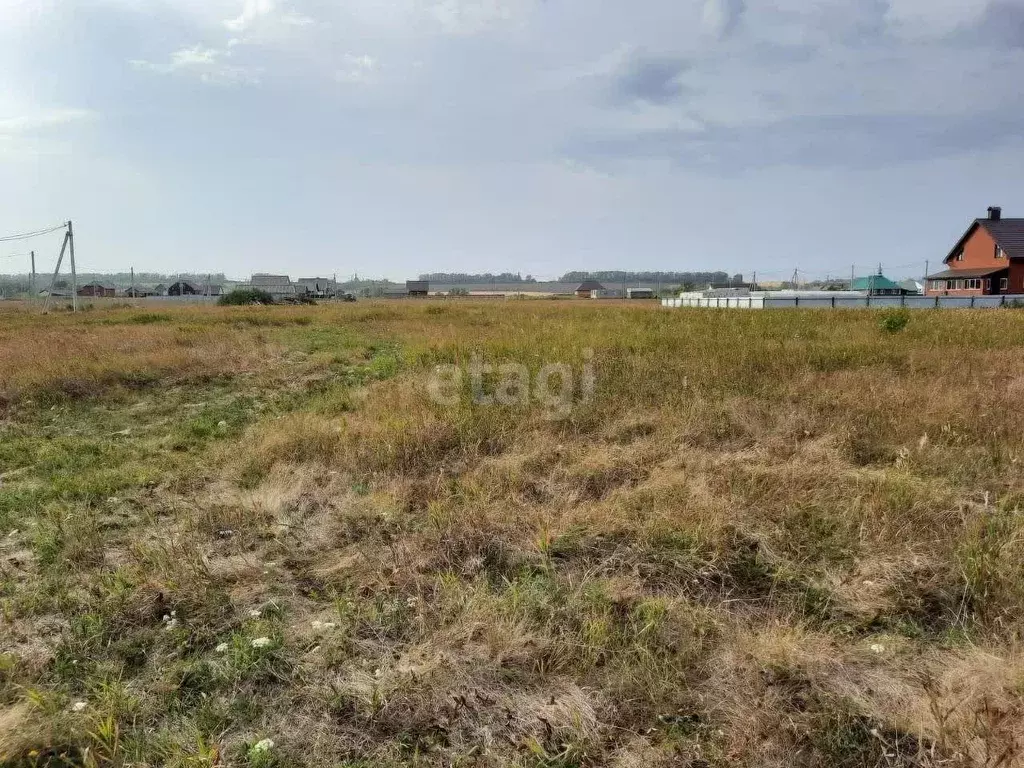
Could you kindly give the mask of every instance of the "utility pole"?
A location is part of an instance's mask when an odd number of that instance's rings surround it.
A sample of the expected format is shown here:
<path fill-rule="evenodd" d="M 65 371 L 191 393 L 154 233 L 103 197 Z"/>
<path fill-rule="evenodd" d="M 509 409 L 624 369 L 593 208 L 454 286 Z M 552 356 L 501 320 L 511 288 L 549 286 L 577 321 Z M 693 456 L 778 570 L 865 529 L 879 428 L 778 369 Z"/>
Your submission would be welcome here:
<path fill-rule="evenodd" d="M 31 281 L 30 285 L 31 287 L 32 301 L 34 302 L 37 297 L 36 286 L 36 275 L 35 256 L 34 251 L 30 251 L 31 265 Z"/>
<path fill-rule="evenodd" d="M 74 246 L 74 242 L 73 225 L 71 219 L 67 223 L 67 238 L 69 245 L 69 251 L 71 263 L 72 281 L 72 300 L 73 312 L 77 312 L 77 279 Z"/>
<path fill-rule="evenodd" d="M 136 298 L 135 294 L 134 281 L 134 269 L 133 265 L 130 269 L 130 294 L 131 298 Z"/>
<path fill-rule="evenodd" d="M 757 284 L 756 269 L 753 273 L 751 286 L 753 290 L 757 290 Z"/>
<path fill-rule="evenodd" d="M 930 261 L 926 259 L 925 266 L 925 270 L 924 275 L 922 279 L 922 283 L 927 290 L 927 278 L 929 273 L 930 265 Z"/>
<path fill-rule="evenodd" d="M 852 291 L 854 286 L 855 278 L 855 265 L 851 265 L 851 271 L 850 290 Z"/>
<path fill-rule="evenodd" d="M 46 313 L 55 283 L 57 279 L 59 272 L 69 240 L 69 233 L 66 232 L 59 256 L 45 301 L 44 300 L 43 312 Z"/>

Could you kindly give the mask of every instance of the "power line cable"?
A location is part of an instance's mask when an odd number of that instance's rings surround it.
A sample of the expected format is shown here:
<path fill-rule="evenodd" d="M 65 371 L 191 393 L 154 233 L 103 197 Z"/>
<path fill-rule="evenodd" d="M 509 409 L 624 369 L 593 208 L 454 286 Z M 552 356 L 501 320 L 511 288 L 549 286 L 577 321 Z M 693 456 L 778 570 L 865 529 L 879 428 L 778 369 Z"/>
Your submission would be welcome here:
<path fill-rule="evenodd" d="M 63 223 L 53 227 L 41 230 L 13 235 L 5 236 L 0 237 L 0 242 L 8 242 L 33 238 L 52 233 L 67 228 L 67 223 Z"/>

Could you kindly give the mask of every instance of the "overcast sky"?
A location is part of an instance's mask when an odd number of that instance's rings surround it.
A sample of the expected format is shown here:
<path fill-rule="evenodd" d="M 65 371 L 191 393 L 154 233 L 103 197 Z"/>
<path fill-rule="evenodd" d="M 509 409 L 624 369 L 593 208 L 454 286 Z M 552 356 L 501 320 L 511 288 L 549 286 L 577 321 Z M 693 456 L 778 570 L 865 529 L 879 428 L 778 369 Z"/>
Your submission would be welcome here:
<path fill-rule="evenodd" d="M 224 271 L 239 278 L 254 271 L 404 277 L 427 271 L 519 271 L 547 278 L 571 269 L 722 269 L 762 276 L 864 272 L 882 263 L 893 276 L 918 274 L 939 262 L 972 219 L 996 203 L 1010 216 L 1024 216 L 1024 0 L 235 0 L 0 0 L 0 236 L 74 219 L 80 270 Z M 33 242 L 51 268 L 59 238 Z M 21 259 L 0 258 L 0 272 L 23 271 Z M 27 244 L 0 244 L 0 257 L 23 252 Z"/>

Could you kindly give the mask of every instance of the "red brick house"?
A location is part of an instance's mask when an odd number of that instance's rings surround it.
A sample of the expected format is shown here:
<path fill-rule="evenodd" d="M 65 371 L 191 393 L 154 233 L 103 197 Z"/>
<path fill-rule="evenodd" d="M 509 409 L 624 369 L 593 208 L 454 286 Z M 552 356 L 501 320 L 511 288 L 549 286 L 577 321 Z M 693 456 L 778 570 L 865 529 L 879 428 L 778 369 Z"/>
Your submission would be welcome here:
<path fill-rule="evenodd" d="M 944 260 L 946 269 L 926 277 L 926 295 L 974 296 L 1008 294 L 1024 294 L 1024 218 L 1003 219 L 1000 207 L 989 207 L 987 218 L 975 220 Z"/>

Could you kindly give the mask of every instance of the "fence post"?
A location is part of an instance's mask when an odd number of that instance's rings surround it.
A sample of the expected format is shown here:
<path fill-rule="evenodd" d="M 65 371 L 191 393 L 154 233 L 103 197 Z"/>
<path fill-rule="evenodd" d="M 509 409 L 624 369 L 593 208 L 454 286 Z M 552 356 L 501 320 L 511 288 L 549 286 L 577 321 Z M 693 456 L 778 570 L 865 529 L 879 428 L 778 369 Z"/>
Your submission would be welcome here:
<path fill-rule="evenodd" d="M 870 291 L 867 295 L 866 302 L 866 307 L 870 307 L 871 296 Z"/>
<path fill-rule="evenodd" d="M 935 307 L 936 309 L 940 308 L 940 306 L 939 295 L 935 295 Z"/>
<path fill-rule="evenodd" d="M 971 296 L 970 303 L 970 308 L 974 309 L 973 308 L 975 307 L 975 297 L 973 296 Z"/>
<path fill-rule="evenodd" d="M 795 307 L 799 307 L 799 296 L 795 296 Z"/>
<path fill-rule="evenodd" d="M 1006 300 L 1006 296 L 1005 295 L 1001 295 L 1000 307 L 1005 307 Z"/>
<path fill-rule="evenodd" d="M 906 295 L 901 293 L 901 307 L 905 307 L 906 305 Z"/>
<path fill-rule="evenodd" d="M 836 304 L 835 303 L 835 296 L 832 296 L 831 299 L 831 307 L 834 308 L 835 308 Z"/>

